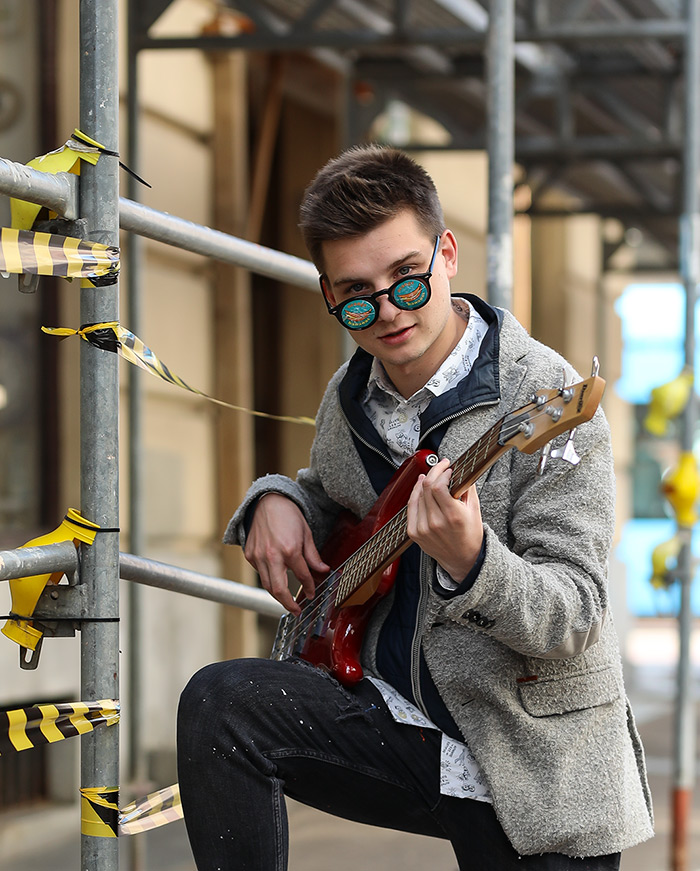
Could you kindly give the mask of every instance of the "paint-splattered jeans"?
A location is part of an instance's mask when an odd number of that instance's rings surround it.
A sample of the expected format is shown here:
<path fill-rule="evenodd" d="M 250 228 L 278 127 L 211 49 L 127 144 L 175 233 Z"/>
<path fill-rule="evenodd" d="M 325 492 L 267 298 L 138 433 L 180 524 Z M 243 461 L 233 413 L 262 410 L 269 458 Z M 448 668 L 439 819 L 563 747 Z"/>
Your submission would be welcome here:
<path fill-rule="evenodd" d="M 451 840 L 461 871 L 613 871 L 619 867 L 619 855 L 576 860 L 559 854 L 519 857 L 508 842 L 489 803 L 442 796 L 439 790 L 440 733 L 395 723 L 376 688 L 365 680 L 350 691 L 306 663 L 243 659 L 209 665 L 194 676 L 182 694 L 178 716 L 178 755 L 179 779 L 188 835 L 199 871 L 287 871 L 288 835 L 284 795 L 332 814 L 355 821 Z"/>

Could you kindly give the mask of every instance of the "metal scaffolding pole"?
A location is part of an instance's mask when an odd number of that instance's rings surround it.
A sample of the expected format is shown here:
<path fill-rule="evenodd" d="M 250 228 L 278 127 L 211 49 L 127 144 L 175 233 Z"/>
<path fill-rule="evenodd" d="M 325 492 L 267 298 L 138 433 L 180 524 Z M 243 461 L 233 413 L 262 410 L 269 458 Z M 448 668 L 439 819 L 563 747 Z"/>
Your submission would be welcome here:
<path fill-rule="evenodd" d="M 698 282 L 700 278 L 700 201 L 698 195 L 698 184 L 700 136 L 700 12 L 696 0 L 686 0 L 687 25 L 685 43 L 685 115 L 683 181 L 683 212 L 680 229 L 681 242 L 680 259 L 686 298 L 685 363 L 694 370 L 695 350 L 695 312 Z M 691 592 L 693 571 L 690 538 L 689 534 L 678 557 L 678 574 L 681 591 L 681 599 L 678 623 L 679 641 L 672 805 L 672 829 L 671 866 L 674 871 L 688 871 L 688 834 L 695 769 L 695 709 L 693 696 L 690 648 L 692 625 Z M 684 416 L 681 440 L 683 452 L 692 452 L 697 418 L 697 398 L 693 390 Z"/>
<path fill-rule="evenodd" d="M 489 202 L 487 252 L 487 285 L 488 301 L 493 305 L 512 310 L 513 258 L 513 171 L 514 149 L 514 7 L 513 0 L 491 0 L 486 50 L 488 101 L 488 122 L 487 137 L 488 159 L 488 192 Z"/>
<path fill-rule="evenodd" d="M 81 504 L 82 514 L 108 531 L 97 535 L 93 546 L 83 548 L 81 578 L 87 592 L 87 617 L 81 625 L 81 696 L 82 700 L 119 699 L 119 538 L 118 413 L 119 401 L 118 356 L 80 342 Z M 118 123 L 119 97 L 118 74 L 118 0 L 80 0 L 80 128 L 113 151 L 119 150 Z M 119 244 L 118 161 L 105 155 L 94 167 L 85 164 L 81 169 L 80 215 L 87 220 L 88 239 L 115 246 Z M 118 805 L 119 763 L 118 728 L 97 730 L 81 739 L 81 775 L 82 789 L 117 790 L 106 797 Z M 83 286 L 80 292 L 81 324 L 119 320 L 118 284 L 102 288 Z M 118 838 L 81 835 L 81 867 L 93 871 L 118 871 Z"/>
<path fill-rule="evenodd" d="M 140 584 L 130 584 L 128 591 L 128 708 L 126 722 L 128 733 L 128 781 L 134 798 L 149 791 L 147 766 L 141 733 L 143 699 L 142 644 L 143 633 L 142 618 L 144 596 Z M 143 430 L 144 388 L 143 372 L 133 365 L 129 370 L 128 417 L 128 469 L 129 491 L 128 515 L 130 552 L 142 556 L 145 546 L 145 493 L 143 485 L 145 460 Z M 127 75 L 128 85 L 127 120 L 127 142 L 128 164 L 136 173 L 140 172 L 140 149 L 138 53 L 135 47 L 137 22 L 136 4 L 131 0 L 128 15 Z M 128 241 L 128 268 L 125 279 L 130 329 L 140 337 L 142 328 L 142 297 L 143 241 L 138 234 L 130 234 Z M 147 866 L 145 839 L 132 837 L 129 841 L 130 871 L 143 871 Z M 129 174 L 127 181 L 128 199 L 138 200 L 139 183 Z"/>

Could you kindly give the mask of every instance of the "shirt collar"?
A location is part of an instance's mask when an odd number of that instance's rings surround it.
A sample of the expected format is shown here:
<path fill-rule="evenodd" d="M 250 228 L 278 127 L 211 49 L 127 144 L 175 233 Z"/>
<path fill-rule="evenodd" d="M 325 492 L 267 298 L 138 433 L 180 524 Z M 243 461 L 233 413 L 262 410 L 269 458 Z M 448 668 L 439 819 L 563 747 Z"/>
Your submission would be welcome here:
<path fill-rule="evenodd" d="M 456 346 L 437 371 L 426 384 L 406 400 L 397 390 L 381 363 L 375 356 L 373 360 L 367 384 L 367 397 L 371 398 L 378 391 L 391 395 L 400 403 L 409 403 L 423 398 L 429 394 L 433 397 L 439 396 L 463 378 L 470 370 L 478 353 L 480 342 L 487 329 L 487 325 L 468 300 L 453 297 L 452 303 L 453 309 L 462 319 L 467 321 L 466 327 Z"/>

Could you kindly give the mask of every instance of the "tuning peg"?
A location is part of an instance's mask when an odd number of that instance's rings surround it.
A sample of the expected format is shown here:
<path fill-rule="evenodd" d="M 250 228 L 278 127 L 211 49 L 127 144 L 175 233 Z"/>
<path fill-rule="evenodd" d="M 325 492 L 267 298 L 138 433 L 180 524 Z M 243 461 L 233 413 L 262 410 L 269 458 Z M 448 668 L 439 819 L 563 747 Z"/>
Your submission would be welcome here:
<path fill-rule="evenodd" d="M 555 448 L 550 451 L 551 458 L 562 459 L 568 462 L 572 465 L 577 465 L 580 461 L 580 457 L 575 450 L 574 441 L 576 430 L 574 427 L 570 432 L 567 440 L 563 447 L 559 448 Z"/>
<path fill-rule="evenodd" d="M 598 357 L 594 355 L 592 361 L 591 377 L 595 377 L 599 375 L 600 367 L 600 363 Z"/>
<path fill-rule="evenodd" d="M 543 475 L 552 447 L 552 442 L 547 442 L 543 447 L 536 471 L 536 474 L 540 476 Z"/>

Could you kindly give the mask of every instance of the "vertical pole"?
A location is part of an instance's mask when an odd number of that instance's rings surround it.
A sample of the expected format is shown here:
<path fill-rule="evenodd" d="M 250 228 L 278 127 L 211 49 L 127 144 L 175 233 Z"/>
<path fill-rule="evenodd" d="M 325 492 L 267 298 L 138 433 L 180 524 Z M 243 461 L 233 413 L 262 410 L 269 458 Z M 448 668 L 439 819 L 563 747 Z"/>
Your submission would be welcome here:
<path fill-rule="evenodd" d="M 687 28 L 685 46 L 685 116 L 683 178 L 683 210 L 680 229 L 681 242 L 680 261 L 686 297 L 685 362 L 694 369 L 695 347 L 695 309 L 700 271 L 700 222 L 698 188 L 700 133 L 700 113 L 698 88 L 700 80 L 700 14 L 696 0 L 686 0 Z M 678 571 L 681 593 L 681 600 L 678 625 L 679 633 L 679 654 L 677 674 L 677 703 L 675 724 L 674 771 L 672 802 L 672 871 L 688 871 L 687 839 L 693 785 L 695 774 L 695 723 L 690 652 L 692 624 L 691 599 L 692 569 L 690 538 L 689 534 L 679 554 Z M 697 401 L 693 390 L 685 412 L 681 439 L 683 451 L 692 451 L 697 414 Z"/>
<path fill-rule="evenodd" d="M 514 150 L 514 7 L 513 0 L 491 0 L 486 45 L 486 60 L 488 99 L 488 117 L 487 140 L 489 165 L 488 182 L 489 209 L 487 247 L 487 284 L 488 300 L 491 304 L 511 310 L 513 286 L 513 172 Z"/>
<path fill-rule="evenodd" d="M 142 630 L 143 590 L 140 584 L 130 584 L 128 592 L 128 709 L 126 720 L 128 732 L 128 766 L 129 786 L 136 793 L 128 798 L 137 798 L 149 791 L 146 785 L 147 773 L 141 737 L 142 709 Z M 142 420 L 144 399 L 142 372 L 133 365 L 129 370 L 128 417 L 129 538 L 130 552 L 136 555 L 144 555 L 144 495 L 143 482 L 144 454 Z M 127 143 L 128 165 L 136 172 L 140 172 L 139 84 L 138 76 L 137 23 L 136 2 L 130 0 L 128 11 L 127 77 L 128 81 L 127 125 Z M 130 329 L 137 335 L 142 335 L 142 312 L 141 289 L 143 241 L 137 233 L 131 233 L 128 240 L 128 268 L 126 275 L 127 306 Z M 141 838 L 129 838 L 130 871 L 142 871 L 146 866 L 145 840 Z M 139 201 L 139 184 L 132 176 L 127 175 L 127 197 L 133 201 Z"/>
<path fill-rule="evenodd" d="M 80 342 L 81 506 L 85 516 L 105 528 L 115 529 L 119 527 L 118 472 L 118 414 L 119 392 L 117 355 Z M 88 601 L 81 634 L 81 691 L 84 701 L 119 697 L 118 663 L 119 645 L 119 614 L 118 581 L 119 535 L 111 532 L 97 534 L 93 547 L 82 547 L 82 579 L 87 589 Z M 118 0 L 80 0 L 80 129 L 112 150 L 118 150 Z M 118 246 L 118 164 L 115 158 L 102 156 L 95 167 L 82 163 L 80 190 L 80 212 L 87 219 L 89 239 Z M 118 728 L 114 727 L 87 734 L 81 740 L 81 780 L 83 788 L 116 789 L 119 783 Z M 97 288 L 86 285 L 81 288 L 81 323 L 115 321 L 119 319 L 118 285 Z M 118 871 L 118 838 L 81 835 L 81 867 L 93 871 Z M 118 793 L 111 793 L 108 800 L 118 804 Z"/>

